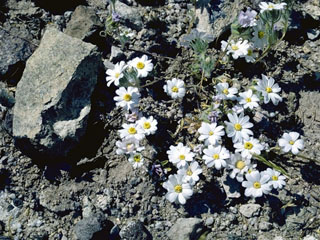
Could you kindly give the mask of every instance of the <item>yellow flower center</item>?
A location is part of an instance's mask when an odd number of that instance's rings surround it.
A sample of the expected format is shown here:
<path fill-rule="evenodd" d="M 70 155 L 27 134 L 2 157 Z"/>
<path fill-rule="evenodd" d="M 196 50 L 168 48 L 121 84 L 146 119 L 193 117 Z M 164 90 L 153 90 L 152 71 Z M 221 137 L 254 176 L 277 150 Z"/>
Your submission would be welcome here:
<path fill-rule="evenodd" d="M 254 182 L 253 185 L 254 188 L 257 189 L 261 188 L 261 186 L 260 182 Z"/>
<path fill-rule="evenodd" d="M 265 33 L 263 31 L 259 31 L 258 34 L 258 38 L 262 39 L 264 37 Z"/>
<path fill-rule="evenodd" d="M 179 156 L 180 161 L 181 160 L 185 160 L 185 154 L 184 156 L 183 154 Z"/>
<path fill-rule="evenodd" d="M 236 162 L 236 168 L 237 168 L 241 170 L 245 167 L 245 162 L 241 160 L 240 160 Z"/>
<path fill-rule="evenodd" d="M 268 7 L 270 9 L 274 9 L 274 5 L 273 4 L 269 4 Z"/>
<path fill-rule="evenodd" d="M 223 92 L 223 93 L 227 95 L 228 93 L 229 95 L 229 93 L 228 89 L 224 89 Z"/>
<path fill-rule="evenodd" d="M 236 45 L 232 45 L 231 47 L 233 51 L 234 50 L 235 51 L 239 49 L 240 48 Z"/>
<path fill-rule="evenodd" d="M 249 142 L 245 142 L 244 147 L 245 149 L 250 150 L 253 148 L 253 144 Z"/>
<path fill-rule="evenodd" d="M 127 101 L 127 102 L 131 100 L 131 95 L 129 94 L 125 94 L 123 97 L 124 100 Z"/>
<path fill-rule="evenodd" d="M 251 98 L 246 98 L 246 102 L 248 102 L 248 103 L 252 101 Z"/>
<path fill-rule="evenodd" d="M 272 180 L 275 181 L 279 180 L 278 179 L 278 177 L 276 176 L 272 176 Z"/>
<path fill-rule="evenodd" d="M 141 156 L 139 155 L 135 155 L 133 159 L 134 159 L 135 162 L 140 162 L 141 160 Z"/>
<path fill-rule="evenodd" d="M 131 134 L 136 134 L 137 131 L 136 130 L 134 127 L 130 127 L 128 130 L 128 133 Z"/>
<path fill-rule="evenodd" d="M 237 131 L 241 131 L 242 127 L 241 124 L 237 123 L 234 125 L 235 130 Z"/>
<path fill-rule="evenodd" d="M 119 78 L 120 74 L 121 73 L 115 73 L 115 77 L 118 78 Z"/>
<path fill-rule="evenodd" d="M 213 131 L 209 131 L 209 135 L 211 136 L 215 133 Z"/>
<path fill-rule="evenodd" d="M 174 86 L 174 88 L 173 86 L 171 90 L 173 91 L 171 92 L 178 92 L 179 88 L 178 90 L 178 87 Z"/>
<path fill-rule="evenodd" d="M 139 69 L 143 69 L 145 66 L 146 65 L 142 62 L 138 62 L 137 65 L 138 70 Z"/>
<path fill-rule="evenodd" d="M 152 125 L 148 122 L 144 122 L 143 127 L 145 129 L 149 129 L 151 126 Z"/>
<path fill-rule="evenodd" d="M 272 92 L 272 88 L 268 87 L 266 87 L 266 91 L 267 93 L 271 93 Z"/>
<path fill-rule="evenodd" d="M 176 193 L 181 193 L 182 191 L 182 187 L 179 183 L 178 185 L 175 185 L 174 190 Z"/>
<path fill-rule="evenodd" d="M 252 169 L 248 169 L 248 173 L 251 173 L 253 170 Z"/>
<path fill-rule="evenodd" d="M 290 140 L 292 141 L 289 141 L 290 146 L 291 145 L 294 145 L 294 141 Z"/>
<path fill-rule="evenodd" d="M 132 150 L 133 145 L 134 144 L 130 143 L 126 145 L 126 149 L 129 151 L 131 148 Z"/>
<path fill-rule="evenodd" d="M 214 154 L 213 157 L 213 159 L 217 160 L 218 158 L 219 160 L 219 154 Z"/>
<path fill-rule="evenodd" d="M 193 172 L 189 169 L 186 174 L 189 176 L 192 176 Z"/>
<path fill-rule="evenodd" d="M 248 53 L 247 54 L 248 56 L 252 56 L 253 52 L 252 49 L 248 49 Z"/>

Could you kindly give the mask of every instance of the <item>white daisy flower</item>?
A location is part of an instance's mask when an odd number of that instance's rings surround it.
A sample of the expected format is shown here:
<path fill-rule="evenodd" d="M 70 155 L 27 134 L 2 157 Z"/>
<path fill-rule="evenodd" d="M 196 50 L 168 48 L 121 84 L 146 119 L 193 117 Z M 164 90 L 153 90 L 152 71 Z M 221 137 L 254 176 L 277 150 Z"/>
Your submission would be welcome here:
<path fill-rule="evenodd" d="M 170 150 L 167 151 L 168 157 L 170 162 L 171 162 L 179 168 L 183 167 L 187 165 L 187 162 L 192 162 L 195 155 L 191 150 L 190 148 L 185 146 L 181 143 L 180 143 L 176 146 L 170 146 Z"/>
<path fill-rule="evenodd" d="M 172 80 L 168 80 L 166 85 L 163 86 L 164 91 L 172 98 L 175 99 L 179 98 L 183 98 L 184 97 L 186 92 L 185 85 L 184 81 L 179 79 L 173 78 Z"/>
<path fill-rule="evenodd" d="M 230 122 L 226 121 L 224 122 L 227 126 L 226 130 L 227 134 L 228 137 L 232 137 L 232 139 L 233 143 L 240 142 L 244 139 L 248 139 L 250 135 L 253 135 L 253 133 L 249 128 L 253 128 L 253 124 L 249 121 L 249 116 L 245 116 L 242 112 L 239 117 L 236 113 L 230 114 L 230 113 L 227 115 Z"/>
<path fill-rule="evenodd" d="M 250 46 L 247 40 L 238 39 L 240 40 L 236 42 L 234 40 L 230 40 L 229 46 L 227 41 L 221 41 L 222 47 L 222 49 L 224 52 L 227 47 L 227 55 L 231 54 L 234 59 L 238 59 L 239 57 L 243 57 L 248 54 L 248 50 Z"/>
<path fill-rule="evenodd" d="M 231 155 L 230 159 L 227 160 L 227 168 L 231 170 L 232 170 L 229 177 L 233 179 L 236 178 L 238 182 L 242 182 L 244 179 L 244 174 L 246 174 L 247 173 L 249 169 L 256 167 L 256 165 L 252 165 L 251 162 L 251 160 L 247 158 L 243 158 L 240 153 L 236 153 Z"/>
<path fill-rule="evenodd" d="M 205 164 L 209 167 L 215 166 L 214 167 L 218 170 L 219 170 L 223 167 L 226 167 L 226 158 L 227 160 L 230 156 L 230 154 L 228 151 L 225 147 L 219 146 L 215 147 L 211 145 L 209 145 L 208 148 L 203 150 L 204 154 L 202 158 L 205 160 Z"/>
<path fill-rule="evenodd" d="M 132 153 L 129 158 L 128 161 L 129 159 L 129 161 L 132 165 L 134 169 L 139 168 L 143 165 L 144 159 L 141 153 L 139 153 L 135 152 L 137 153 Z"/>
<path fill-rule="evenodd" d="M 245 191 L 245 196 L 250 197 L 260 197 L 264 194 L 268 194 L 271 190 L 271 188 L 269 184 L 268 183 L 270 178 L 269 175 L 262 172 L 256 171 L 252 171 L 251 173 L 247 173 L 245 176 L 247 180 L 242 182 L 242 186 L 246 188 Z"/>
<path fill-rule="evenodd" d="M 268 175 L 269 175 L 270 178 L 269 183 L 274 189 L 282 189 L 282 187 L 286 185 L 285 178 L 286 180 L 286 177 L 282 175 L 280 175 L 281 173 L 277 171 L 270 168 L 268 168 L 263 172 Z"/>
<path fill-rule="evenodd" d="M 255 154 L 260 155 L 262 150 L 263 150 L 263 146 L 259 143 L 259 140 L 251 137 L 252 138 L 247 139 L 243 139 L 243 141 L 234 144 L 235 152 L 237 152 L 241 153 L 242 157 L 251 159 L 253 154 Z"/>
<path fill-rule="evenodd" d="M 243 106 L 245 109 L 250 108 L 251 110 L 259 106 L 259 98 L 255 95 L 251 89 L 250 89 L 247 91 L 239 94 L 240 97 L 238 98 L 239 104 L 243 105 Z"/>
<path fill-rule="evenodd" d="M 114 99 L 116 101 L 116 105 L 122 107 L 123 109 L 128 111 L 129 110 L 133 109 L 138 105 L 140 94 L 138 88 L 132 87 L 128 87 L 127 89 L 123 87 L 121 87 L 115 91 L 118 96 L 115 96 Z"/>
<path fill-rule="evenodd" d="M 266 76 L 262 74 L 262 80 L 259 80 L 258 84 L 257 82 L 256 90 L 262 93 L 262 94 L 264 98 L 264 103 L 266 104 L 270 102 L 270 99 L 274 105 L 278 105 L 278 103 L 282 101 L 282 97 L 281 97 L 276 93 L 278 93 L 282 90 L 281 89 L 278 84 L 275 84 L 275 80 L 271 77 L 269 78 Z"/>
<path fill-rule="evenodd" d="M 136 138 L 132 137 L 125 139 L 120 140 L 122 141 L 117 141 L 116 144 L 117 147 L 116 154 L 120 155 L 125 154 L 130 154 L 134 152 L 141 151 L 145 148 L 143 147 L 141 147 L 138 140 Z"/>
<path fill-rule="evenodd" d="M 123 129 L 119 130 L 121 140 L 122 139 L 128 139 L 133 137 L 137 139 L 138 140 L 142 140 L 145 136 L 143 130 L 136 125 L 138 124 L 127 124 L 125 123 L 122 125 Z"/>
<path fill-rule="evenodd" d="M 260 13 L 263 13 L 265 11 L 280 10 L 284 9 L 284 7 L 288 4 L 284 3 L 275 4 L 271 2 L 261 2 L 259 5 L 260 9 Z"/>
<path fill-rule="evenodd" d="M 184 168 L 180 168 L 177 173 L 180 175 L 184 175 L 184 181 L 189 183 L 192 185 L 193 185 L 199 180 L 199 176 L 198 175 L 202 173 L 202 170 L 198 163 L 199 162 L 193 161 L 188 167 L 187 164 Z"/>
<path fill-rule="evenodd" d="M 198 130 L 198 131 L 200 134 L 199 139 L 200 141 L 204 141 L 205 139 L 205 144 L 210 145 L 208 144 L 214 145 L 218 144 L 218 143 L 221 138 L 221 137 L 225 135 L 224 128 L 223 126 L 217 126 L 217 123 L 212 123 L 210 124 L 202 121 L 201 126 Z"/>
<path fill-rule="evenodd" d="M 114 83 L 115 86 L 119 86 L 119 81 L 123 76 L 123 72 L 127 66 L 126 65 L 124 61 L 120 61 L 122 62 L 115 64 L 114 69 L 108 69 L 106 72 L 106 73 L 108 76 L 106 78 L 108 88 L 111 84 L 112 83 Z"/>
<path fill-rule="evenodd" d="M 148 57 L 145 55 L 144 54 L 141 58 L 137 57 L 132 60 L 128 62 L 128 65 L 136 69 L 138 73 L 138 77 L 146 77 L 151 70 L 152 72 L 153 67 L 153 63 L 151 61 L 153 60 L 148 60 Z"/>
<path fill-rule="evenodd" d="M 252 43 L 250 43 L 250 48 L 249 46 L 247 54 L 243 57 L 245 57 L 245 61 L 248 63 L 254 63 L 256 59 L 257 55 L 257 54 L 254 53 Z"/>
<path fill-rule="evenodd" d="M 238 92 L 237 88 L 231 87 L 230 88 L 228 83 L 218 83 L 215 87 L 218 92 L 218 96 L 220 96 L 222 100 L 223 99 L 228 99 L 232 100 L 236 99 L 235 93 L 236 95 Z"/>
<path fill-rule="evenodd" d="M 264 23 L 260 20 L 257 25 L 253 27 L 254 32 L 253 33 L 253 37 L 252 39 L 254 47 L 258 49 L 263 50 L 268 44 L 268 35 L 266 31 L 267 31 Z"/>
<path fill-rule="evenodd" d="M 163 183 L 163 187 L 169 192 L 166 195 L 166 197 L 169 201 L 173 203 L 174 202 L 182 204 L 185 204 L 188 199 L 193 195 L 193 192 L 190 184 L 183 181 L 184 176 L 175 174 L 176 175 L 170 175 L 167 181 Z"/>
<path fill-rule="evenodd" d="M 141 119 L 137 121 L 138 126 L 142 129 L 143 129 L 145 135 L 155 134 L 154 133 L 156 132 L 157 128 L 157 120 L 152 117 L 154 116 L 150 116 L 149 118 L 142 117 Z"/>
<path fill-rule="evenodd" d="M 291 132 L 289 133 L 284 133 L 282 137 L 278 141 L 279 145 L 282 149 L 282 151 L 286 153 L 287 152 L 291 151 L 293 154 L 297 155 L 304 147 L 304 142 L 302 139 L 298 139 L 300 135 L 299 133 L 295 132 Z"/>

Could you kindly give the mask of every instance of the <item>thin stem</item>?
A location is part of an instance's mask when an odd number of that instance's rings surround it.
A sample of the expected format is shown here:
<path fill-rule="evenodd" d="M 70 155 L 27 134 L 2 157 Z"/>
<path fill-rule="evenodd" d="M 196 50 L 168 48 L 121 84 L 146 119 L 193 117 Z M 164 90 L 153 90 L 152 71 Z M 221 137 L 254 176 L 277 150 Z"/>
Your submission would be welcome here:
<path fill-rule="evenodd" d="M 318 163 L 320 163 L 320 161 L 316 159 L 311 158 L 298 154 L 296 155 L 294 156 L 296 156 L 306 160 L 312 161 Z"/>

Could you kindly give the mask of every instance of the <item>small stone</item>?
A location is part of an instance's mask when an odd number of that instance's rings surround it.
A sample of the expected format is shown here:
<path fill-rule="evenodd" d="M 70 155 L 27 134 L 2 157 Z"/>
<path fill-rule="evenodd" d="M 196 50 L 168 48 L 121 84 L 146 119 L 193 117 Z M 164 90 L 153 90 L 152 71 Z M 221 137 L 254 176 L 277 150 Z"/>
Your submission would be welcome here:
<path fill-rule="evenodd" d="M 211 226 L 212 225 L 214 221 L 213 217 L 208 217 L 205 222 L 206 227 L 207 226 Z"/>
<path fill-rule="evenodd" d="M 225 192 L 228 199 L 233 199 L 242 197 L 241 196 L 240 192 L 241 186 L 241 184 L 235 179 L 231 179 L 227 173 L 228 172 L 224 172 L 224 173 L 221 179 L 221 182 Z"/>
<path fill-rule="evenodd" d="M 262 221 L 264 222 L 260 222 L 259 225 L 259 229 L 263 231 L 268 231 L 272 228 L 272 224 L 268 222 Z"/>
<path fill-rule="evenodd" d="M 132 240 L 151 240 L 152 238 L 151 234 L 150 233 L 145 227 L 142 222 L 138 221 L 134 222 L 132 221 L 122 228 L 119 234 L 121 238 L 121 239 Z"/>
<path fill-rule="evenodd" d="M 180 240 L 193 239 L 197 239 L 199 236 L 203 228 L 202 221 L 201 219 L 197 218 L 181 218 L 177 220 L 177 221 L 170 229 L 167 234 L 168 238 L 172 240 Z"/>
<path fill-rule="evenodd" d="M 259 216 L 260 211 L 261 207 L 259 204 L 245 204 L 239 207 L 241 208 L 239 210 L 242 215 L 248 218 L 250 218 L 254 216 Z"/>

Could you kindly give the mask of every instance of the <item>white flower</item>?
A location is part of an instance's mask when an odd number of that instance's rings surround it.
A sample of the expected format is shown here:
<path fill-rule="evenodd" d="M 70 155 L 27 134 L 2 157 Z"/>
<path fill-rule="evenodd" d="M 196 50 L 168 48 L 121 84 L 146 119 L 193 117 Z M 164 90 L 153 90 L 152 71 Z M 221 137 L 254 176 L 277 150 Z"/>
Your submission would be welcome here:
<path fill-rule="evenodd" d="M 228 83 L 219 83 L 214 87 L 217 89 L 218 93 L 222 100 L 223 99 L 228 99 L 232 100 L 236 99 L 235 93 L 236 95 L 238 92 L 237 88 L 231 87 L 230 88 Z"/>
<path fill-rule="evenodd" d="M 268 182 L 270 178 L 269 175 L 266 174 L 262 172 L 256 171 L 252 171 L 251 173 L 247 173 L 245 176 L 247 181 L 242 181 L 242 186 L 246 188 L 245 191 L 245 196 L 250 197 L 250 196 L 256 198 L 256 197 L 260 197 L 264 194 L 268 194 L 271 190 L 271 188 Z"/>
<path fill-rule="evenodd" d="M 179 79 L 173 78 L 172 80 L 168 80 L 166 85 L 163 86 L 164 91 L 170 96 L 174 99 L 179 98 L 183 98 L 186 92 L 185 88 L 185 84 L 184 81 Z"/>
<path fill-rule="evenodd" d="M 227 47 L 227 55 L 232 54 L 232 56 L 234 59 L 238 59 L 239 57 L 243 57 L 248 54 L 248 50 L 250 46 L 247 40 L 242 41 L 242 39 L 238 39 L 240 40 L 236 42 L 233 40 L 231 40 L 229 44 L 225 41 L 221 41 L 222 47 L 222 49 L 224 52 Z"/>
<path fill-rule="evenodd" d="M 204 149 L 204 154 L 202 158 L 205 160 L 205 164 L 209 167 L 215 166 L 214 167 L 218 170 L 219 170 L 223 167 L 226 167 L 226 161 L 224 161 L 230 157 L 230 154 L 226 148 L 221 146 L 214 147 L 211 145 L 209 145 L 207 149 Z"/>
<path fill-rule="evenodd" d="M 254 32 L 253 33 L 254 37 L 252 39 L 254 47 L 262 50 L 263 49 L 268 45 L 268 35 L 266 31 L 267 31 L 264 23 L 260 20 L 256 26 L 254 27 L 253 28 Z"/>
<path fill-rule="evenodd" d="M 188 162 L 192 162 L 195 154 L 193 152 L 192 153 L 190 148 L 185 146 L 181 143 L 180 143 L 176 146 L 170 146 L 170 150 L 167 151 L 168 157 L 170 162 L 171 162 L 178 167 L 176 168 L 184 167 L 187 163 Z"/>
<path fill-rule="evenodd" d="M 144 160 L 142 155 L 139 153 L 132 153 L 129 158 L 128 161 L 129 159 L 129 161 L 132 165 L 134 169 L 139 168 L 143 165 Z"/>
<path fill-rule="evenodd" d="M 302 139 L 298 139 L 300 135 L 299 133 L 295 132 L 292 132 L 288 133 L 284 133 L 282 137 L 278 141 L 279 145 L 282 149 L 283 152 L 287 152 L 291 151 L 293 154 L 297 155 L 304 147 L 304 142 Z"/>
<path fill-rule="evenodd" d="M 138 73 L 138 77 L 146 77 L 151 70 L 152 72 L 153 66 L 153 64 L 150 59 L 149 61 L 148 58 L 146 55 L 143 55 L 141 58 L 137 57 L 132 60 L 128 62 L 128 65 L 136 69 Z"/>
<path fill-rule="evenodd" d="M 224 130 L 223 132 L 224 127 L 222 126 L 217 126 L 217 123 L 213 123 L 209 124 L 205 122 L 203 122 L 202 121 L 201 126 L 198 130 L 199 134 L 200 132 L 199 140 L 201 141 L 205 140 L 205 144 L 207 144 L 216 145 L 221 138 L 221 136 L 224 136 L 225 134 Z"/>
<path fill-rule="evenodd" d="M 134 108 L 138 105 L 140 94 L 138 90 L 138 88 L 130 87 L 127 89 L 123 87 L 120 87 L 117 91 L 116 89 L 116 94 L 119 96 L 115 96 L 114 99 L 116 101 L 116 105 L 121 107 L 125 110 L 129 110 Z"/>
<path fill-rule="evenodd" d="M 253 127 L 253 125 L 249 120 L 249 116 L 244 116 L 242 112 L 239 117 L 236 113 L 230 114 L 230 113 L 227 115 L 230 122 L 224 121 L 227 126 L 226 130 L 227 134 L 228 137 L 232 137 L 233 144 L 234 143 L 239 142 L 243 139 L 248 139 L 249 135 L 253 135 L 253 133 L 249 128 Z"/>
<path fill-rule="evenodd" d="M 136 138 L 138 140 L 142 140 L 145 136 L 143 130 L 136 125 L 138 124 L 127 124 L 125 123 L 122 125 L 123 129 L 119 130 L 121 140 L 122 139 L 128 139 L 132 137 Z"/>
<path fill-rule="evenodd" d="M 278 103 L 282 101 L 282 97 L 281 97 L 276 93 L 278 93 L 282 90 L 281 89 L 278 84 L 275 84 L 275 82 L 273 78 L 272 77 L 268 78 L 268 77 L 262 74 L 262 80 L 259 80 L 258 84 L 257 82 L 256 90 L 262 93 L 262 94 L 264 98 L 264 103 L 266 104 L 270 102 L 270 99 L 274 105 L 278 105 Z"/>
<path fill-rule="evenodd" d="M 248 91 L 241 93 L 239 93 L 239 96 L 241 97 L 238 98 L 239 104 L 243 105 L 243 106 L 245 109 L 250 108 L 251 110 L 259 106 L 258 101 L 259 103 L 259 98 L 254 94 L 253 93 L 251 89 L 248 90 Z"/>
<path fill-rule="evenodd" d="M 123 77 L 123 73 L 124 69 L 128 66 L 126 66 L 124 61 L 120 61 L 122 62 L 115 64 L 114 68 L 113 70 L 109 69 L 106 72 L 107 75 L 110 75 L 106 77 L 107 84 L 108 88 L 114 81 L 115 86 L 119 86 L 119 80 Z"/>
<path fill-rule="evenodd" d="M 282 187 L 286 185 L 285 178 L 286 180 L 286 177 L 279 174 L 281 173 L 277 171 L 270 168 L 266 168 L 268 169 L 263 172 L 268 175 L 269 175 L 270 178 L 269 183 L 274 189 L 282 189 Z"/>
<path fill-rule="evenodd" d="M 176 202 L 181 204 L 185 204 L 188 199 L 192 196 L 193 192 L 190 184 L 185 182 L 183 182 L 183 175 L 178 175 L 174 174 L 176 175 L 170 175 L 167 181 L 163 183 L 163 187 L 169 192 L 166 194 L 166 198 L 171 202 Z"/>
<path fill-rule="evenodd" d="M 261 8 L 260 13 L 263 13 L 265 11 L 280 10 L 284 9 L 284 7 L 288 4 L 284 3 L 275 4 L 271 2 L 262 2 L 259 4 L 260 10 Z"/>
<path fill-rule="evenodd" d="M 262 150 L 263 150 L 263 146 L 260 144 L 258 139 L 255 139 L 251 137 L 252 138 L 247 139 L 243 139 L 243 141 L 234 144 L 235 152 L 240 152 L 243 158 L 251 158 L 253 154 L 255 154 L 260 155 Z"/>
<path fill-rule="evenodd" d="M 250 48 L 249 46 L 247 54 L 243 57 L 245 57 L 245 61 L 248 63 L 252 63 L 255 62 L 257 55 L 253 50 L 253 46 L 252 45 L 254 44 L 250 43 Z"/>
<path fill-rule="evenodd" d="M 240 153 L 236 153 L 231 155 L 230 159 L 227 160 L 227 165 L 228 169 L 230 169 L 233 171 L 229 174 L 232 179 L 236 178 L 238 182 L 242 182 L 244 179 L 244 174 L 247 173 L 250 168 L 253 168 L 257 165 L 252 165 L 250 159 L 246 158 L 243 158 Z"/>
<path fill-rule="evenodd" d="M 180 175 L 184 175 L 184 180 L 185 182 L 189 182 L 192 186 L 193 185 L 199 180 L 199 176 L 198 175 L 202 173 L 202 170 L 198 163 L 199 162 L 194 161 L 189 165 L 191 166 L 185 166 L 184 168 L 180 168 L 177 173 Z"/>
<path fill-rule="evenodd" d="M 137 151 L 141 151 L 145 148 L 144 147 L 140 147 L 139 142 L 140 141 L 133 137 L 129 137 L 131 138 L 123 139 L 120 141 L 115 142 L 117 147 L 116 153 L 119 155 L 124 154 L 130 154 Z"/>
<path fill-rule="evenodd" d="M 154 116 L 150 116 L 148 119 L 144 117 L 137 121 L 138 126 L 143 130 L 145 135 L 155 134 L 154 133 L 156 132 L 157 128 L 157 120 L 152 117 Z"/>

